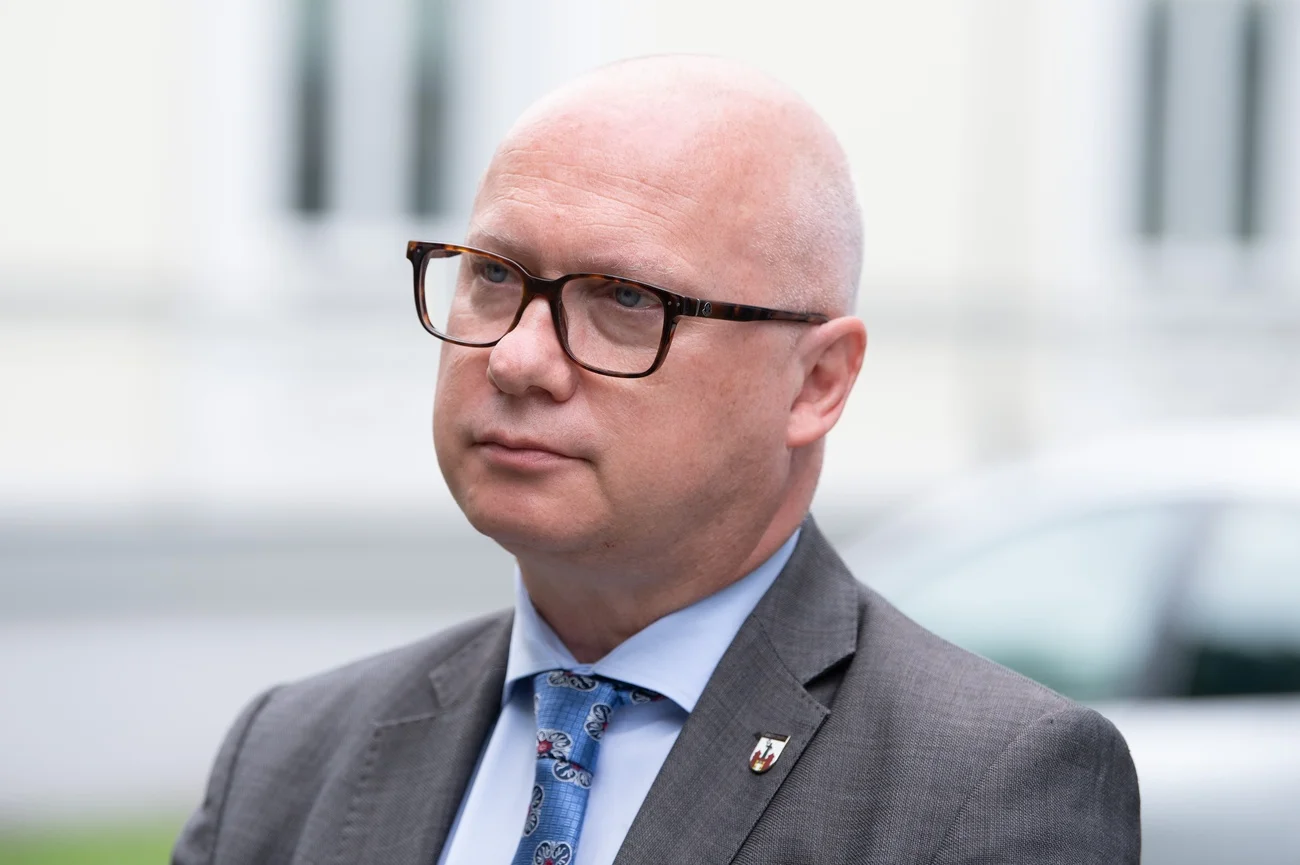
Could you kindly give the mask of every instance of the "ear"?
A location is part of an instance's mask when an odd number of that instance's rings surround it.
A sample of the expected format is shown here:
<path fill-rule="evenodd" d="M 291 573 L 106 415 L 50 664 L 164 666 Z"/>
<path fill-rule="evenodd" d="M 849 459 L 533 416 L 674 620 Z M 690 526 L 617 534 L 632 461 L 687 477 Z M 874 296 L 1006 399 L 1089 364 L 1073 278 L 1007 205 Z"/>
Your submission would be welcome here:
<path fill-rule="evenodd" d="M 864 323 L 856 317 L 847 316 L 834 319 L 814 329 L 803 338 L 797 349 L 803 372 L 803 380 L 791 407 L 787 430 L 787 446 L 792 449 L 802 448 L 823 438 L 838 421 L 862 365 L 866 349 L 867 335 Z"/>

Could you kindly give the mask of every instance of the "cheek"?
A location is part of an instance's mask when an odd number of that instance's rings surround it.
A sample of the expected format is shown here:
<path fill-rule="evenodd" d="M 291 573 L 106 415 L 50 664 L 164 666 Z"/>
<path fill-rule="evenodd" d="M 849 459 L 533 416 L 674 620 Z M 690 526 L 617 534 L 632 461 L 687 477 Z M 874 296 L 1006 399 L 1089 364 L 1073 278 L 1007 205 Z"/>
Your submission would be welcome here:
<path fill-rule="evenodd" d="M 471 351 L 448 352 L 445 344 L 437 371 L 432 423 L 435 447 L 441 460 L 455 449 L 464 445 L 459 436 L 462 420 L 475 397 L 476 386 L 487 386 L 486 358 L 476 358 Z"/>
<path fill-rule="evenodd" d="M 709 367 L 707 374 L 667 379 L 651 398 L 630 402 L 618 422 L 624 447 L 618 447 L 619 438 L 610 440 L 619 462 L 637 475 L 644 495 L 687 501 L 714 502 L 764 482 L 763 478 L 784 454 L 785 429 L 784 416 L 768 382 L 756 381 L 753 375 L 724 375 L 722 370 Z"/>

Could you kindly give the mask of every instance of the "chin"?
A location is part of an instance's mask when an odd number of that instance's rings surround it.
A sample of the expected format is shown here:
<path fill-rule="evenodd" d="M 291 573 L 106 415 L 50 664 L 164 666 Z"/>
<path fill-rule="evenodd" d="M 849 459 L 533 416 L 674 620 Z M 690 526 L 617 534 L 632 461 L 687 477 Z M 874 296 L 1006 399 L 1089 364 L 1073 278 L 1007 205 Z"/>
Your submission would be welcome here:
<path fill-rule="evenodd" d="M 478 485 L 455 496 L 470 524 L 480 533 L 491 538 L 510 553 L 517 555 L 530 551 L 543 552 L 559 552 L 579 550 L 592 546 L 608 527 L 599 519 L 574 503 L 574 497 L 515 489 L 487 488 Z"/>

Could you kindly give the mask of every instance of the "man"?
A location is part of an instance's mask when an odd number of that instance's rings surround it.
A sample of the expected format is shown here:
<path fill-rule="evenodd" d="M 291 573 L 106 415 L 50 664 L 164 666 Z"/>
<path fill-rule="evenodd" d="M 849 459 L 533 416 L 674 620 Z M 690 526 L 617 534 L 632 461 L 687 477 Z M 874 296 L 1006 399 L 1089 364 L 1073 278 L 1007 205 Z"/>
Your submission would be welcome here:
<path fill-rule="evenodd" d="M 660 862 L 1137 863 L 1139 844 L 1137 781 L 1124 741 L 1102 717 L 928 634 L 851 577 L 807 514 L 822 463 L 823 440 L 840 415 L 865 355 L 865 328 L 851 313 L 863 253 L 859 215 L 845 157 L 828 127 L 793 93 L 752 71 L 721 60 L 676 57 L 633 60 L 596 71 L 543 100 L 523 116 L 498 149 L 476 198 L 465 245 L 412 243 L 422 324 L 443 341 L 434 414 L 434 443 L 447 484 L 471 523 L 518 558 L 517 607 L 394 652 L 264 694 L 237 721 L 217 759 L 205 800 L 177 843 L 175 863 L 599 864 Z"/>

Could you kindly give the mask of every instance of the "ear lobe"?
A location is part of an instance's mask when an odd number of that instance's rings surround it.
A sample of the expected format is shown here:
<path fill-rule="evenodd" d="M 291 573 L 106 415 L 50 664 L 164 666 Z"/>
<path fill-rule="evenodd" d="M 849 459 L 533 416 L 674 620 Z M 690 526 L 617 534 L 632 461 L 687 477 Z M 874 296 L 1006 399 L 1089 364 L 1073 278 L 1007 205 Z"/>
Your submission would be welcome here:
<path fill-rule="evenodd" d="M 805 447 L 823 438 L 839 420 L 863 362 L 867 340 L 865 325 L 859 318 L 845 316 L 823 324 L 809 337 L 806 350 L 801 352 L 805 371 L 803 381 L 791 407 L 787 432 L 787 447 L 794 449 Z"/>

